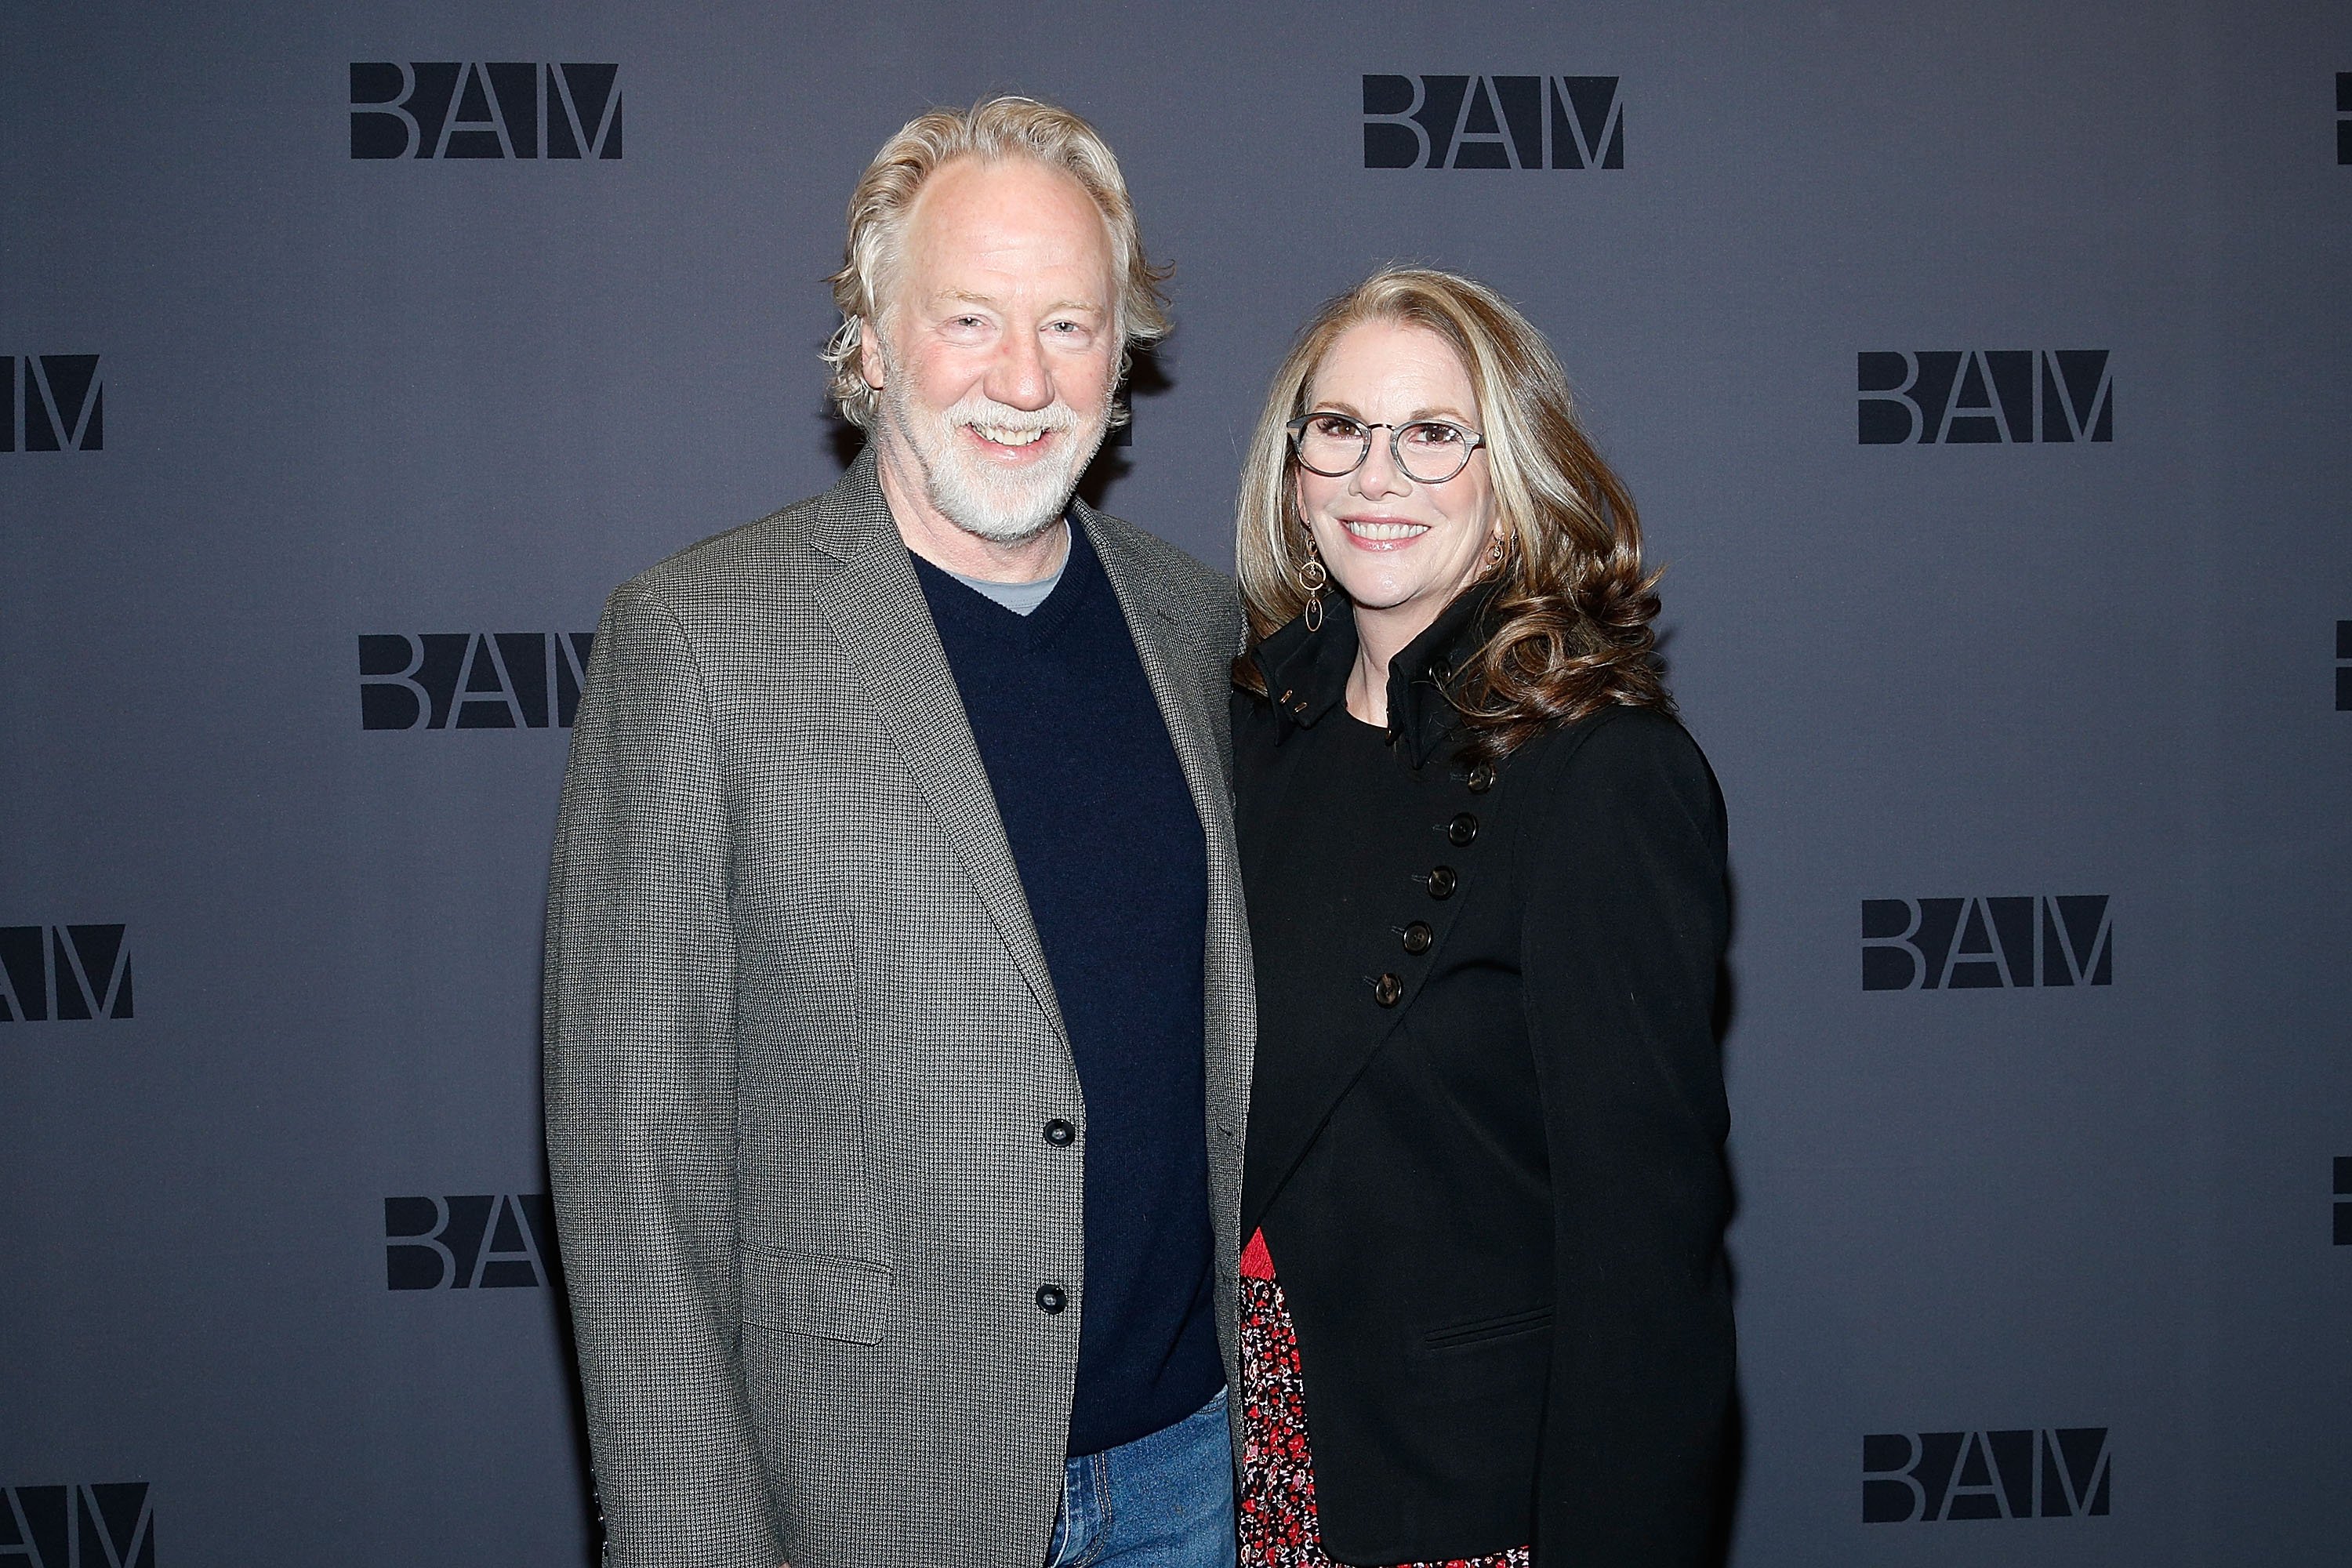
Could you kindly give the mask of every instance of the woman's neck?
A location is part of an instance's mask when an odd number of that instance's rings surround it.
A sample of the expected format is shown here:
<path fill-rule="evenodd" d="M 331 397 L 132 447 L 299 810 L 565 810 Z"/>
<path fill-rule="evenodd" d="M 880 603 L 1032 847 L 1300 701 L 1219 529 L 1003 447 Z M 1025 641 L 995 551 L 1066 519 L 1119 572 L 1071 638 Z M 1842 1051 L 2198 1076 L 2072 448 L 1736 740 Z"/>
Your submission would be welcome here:
<path fill-rule="evenodd" d="M 1353 611 L 1359 646 L 1347 687 L 1346 704 L 1350 716 L 1373 726 L 1388 726 L 1388 683 L 1391 661 L 1433 624 L 1444 606 L 1442 602 L 1422 613 L 1416 605 L 1373 611 L 1358 605 Z"/>

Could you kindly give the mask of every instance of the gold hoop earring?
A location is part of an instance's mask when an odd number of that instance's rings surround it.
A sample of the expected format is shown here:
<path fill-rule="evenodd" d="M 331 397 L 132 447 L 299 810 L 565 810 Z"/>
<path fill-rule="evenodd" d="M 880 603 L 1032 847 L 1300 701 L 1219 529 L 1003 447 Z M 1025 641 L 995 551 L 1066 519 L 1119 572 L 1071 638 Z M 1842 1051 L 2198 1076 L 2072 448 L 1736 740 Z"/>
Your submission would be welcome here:
<path fill-rule="evenodd" d="M 1328 582 L 1328 571 L 1310 542 L 1308 559 L 1299 570 L 1300 582 L 1307 589 L 1308 596 L 1304 611 L 1304 617 L 1307 630 L 1311 633 L 1318 631 L 1324 620 L 1323 595 Z"/>

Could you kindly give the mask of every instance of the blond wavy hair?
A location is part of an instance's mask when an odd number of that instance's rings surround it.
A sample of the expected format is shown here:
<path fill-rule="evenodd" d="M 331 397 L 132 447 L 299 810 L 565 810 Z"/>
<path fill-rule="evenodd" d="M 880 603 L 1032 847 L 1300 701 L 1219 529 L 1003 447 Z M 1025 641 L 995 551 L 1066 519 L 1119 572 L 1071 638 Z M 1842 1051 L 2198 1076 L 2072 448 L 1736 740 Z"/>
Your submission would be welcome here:
<path fill-rule="evenodd" d="M 861 177 L 850 199 L 844 266 L 827 279 L 843 321 L 822 353 L 830 371 L 830 393 L 845 419 L 864 429 L 873 424 L 879 398 L 859 368 L 862 343 L 884 321 L 908 216 L 923 184 L 941 166 L 960 157 L 990 162 L 1023 156 L 1073 176 L 1094 201 L 1108 231 L 1118 289 L 1113 323 L 1122 341 L 1117 375 L 1126 378 L 1134 348 L 1163 339 L 1171 329 L 1161 285 L 1169 271 L 1149 262 L 1118 163 L 1097 132 L 1086 120 L 1065 109 L 1025 97 L 1007 95 L 983 100 L 968 111 L 937 108 L 909 121 L 884 143 Z M 1113 424 L 1125 421 L 1125 409 L 1114 410 Z"/>
<path fill-rule="evenodd" d="M 1503 534 L 1504 562 L 1486 575 L 1501 582 L 1485 617 L 1489 631 L 1455 698 L 1468 731 L 1464 752 L 1475 760 L 1497 760 L 1546 729 L 1619 704 L 1673 711 L 1655 658 L 1656 573 L 1645 570 L 1635 504 L 1576 419 L 1564 373 L 1544 336 L 1499 294 L 1473 279 L 1429 268 L 1391 268 L 1327 302 L 1307 324 L 1276 374 L 1247 449 L 1237 513 L 1236 561 L 1252 647 L 1303 612 L 1309 595 L 1300 573 L 1310 556 L 1311 536 L 1297 508 L 1297 468 L 1286 422 L 1307 412 L 1313 378 L 1339 336 L 1357 324 L 1377 321 L 1425 328 L 1453 347 L 1472 383 Z M 1249 657 L 1235 660 L 1236 682 L 1263 695 L 1263 676 Z"/>

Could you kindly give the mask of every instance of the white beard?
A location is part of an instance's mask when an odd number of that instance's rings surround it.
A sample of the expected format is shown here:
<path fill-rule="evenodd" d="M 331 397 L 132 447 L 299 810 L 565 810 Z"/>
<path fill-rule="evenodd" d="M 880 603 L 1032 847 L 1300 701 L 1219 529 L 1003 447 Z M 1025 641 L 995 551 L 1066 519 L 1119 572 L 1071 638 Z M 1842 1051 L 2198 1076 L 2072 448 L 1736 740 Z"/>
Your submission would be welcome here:
<path fill-rule="evenodd" d="M 1035 536 L 1062 518 L 1077 479 L 1108 434 L 1108 405 L 1090 423 L 1060 400 L 1041 410 L 1024 410 L 1002 405 L 975 391 L 942 413 L 916 404 L 906 395 L 908 379 L 886 347 L 886 379 L 880 400 L 883 421 L 906 447 L 920 469 L 927 496 L 940 513 L 971 534 L 999 543 L 1017 543 Z M 997 468 L 962 448 L 959 431 L 977 425 L 1016 431 L 1041 430 L 1061 434 L 1058 455 L 1018 474 Z"/>

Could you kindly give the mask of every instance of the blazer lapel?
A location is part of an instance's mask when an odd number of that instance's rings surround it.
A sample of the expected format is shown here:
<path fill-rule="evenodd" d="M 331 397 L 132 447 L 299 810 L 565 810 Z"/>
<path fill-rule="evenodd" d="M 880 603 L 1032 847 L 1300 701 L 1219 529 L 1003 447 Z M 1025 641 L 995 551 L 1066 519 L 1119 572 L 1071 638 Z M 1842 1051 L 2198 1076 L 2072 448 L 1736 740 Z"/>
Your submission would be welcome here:
<path fill-rule="evenodd" d="M 1085 527 L 1110 581 L 1204 827 L 1231 814 L 1224 774 L 1200 702 L 1197 686 L 1180 674 L 1171 645 L 1180 634 L 1180 621 L 1127 547 L 1099 516 L 1076 501 L 1071 510 Z"/>
<path fill-rule="evenodd" d="M 1222 1210 L 1237 1217 L 1240 1199 L 1240 1139 L 1247 1123 L 1255 1038 L 1255 990 L 1223 745 L 1226 714 L 1209 704 L 1208 683 L 1186 673 L 1186 662 L 1198 666 L 1200 648 L 1185 649 L 1182 621 L 1123 534 L 1126 527 L 1074 500 L 1071 516 L 1086 528 L 1113 586 L 1202 825 L 1209 884 L 1207 1089 L 1213 1147 L 1213 1179 Z M 1216 1147 L 1221 1134 L 1228 1148 Z"/>
<path fill-rule="evenodd" d="M 988 777 L 920 584 L 879 486 L 871 445 L 825 498 L 823 515 L 811 541 L 840 563 L 817 587 L 816 595 L 880 724 L 891 735 L 937 821 L 962 860 L 986 910 L 1023 976 L 1058 1034 L 1067 1040 L 1052 980 Z"/>

